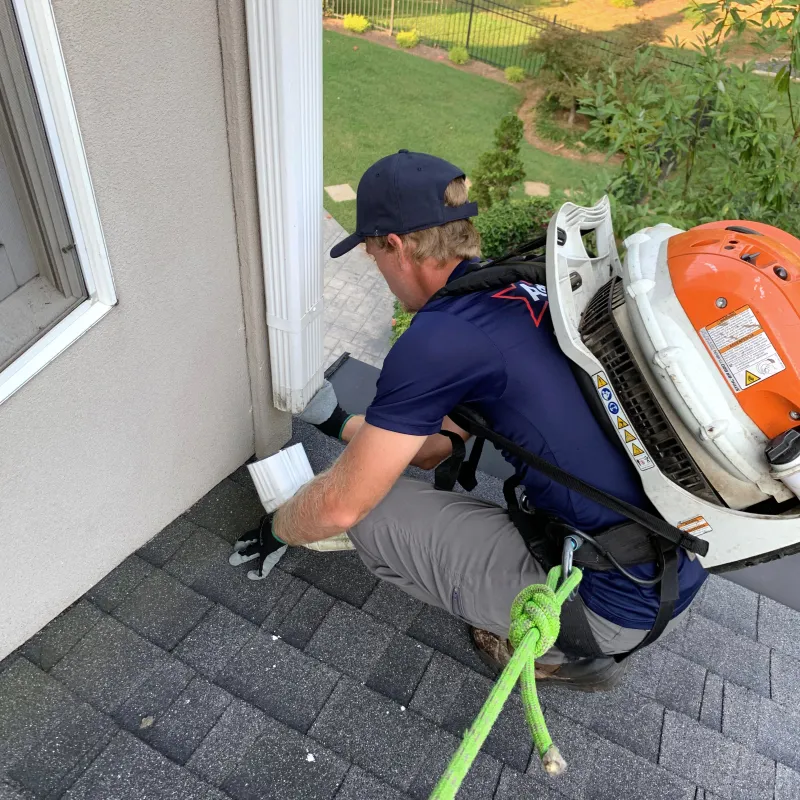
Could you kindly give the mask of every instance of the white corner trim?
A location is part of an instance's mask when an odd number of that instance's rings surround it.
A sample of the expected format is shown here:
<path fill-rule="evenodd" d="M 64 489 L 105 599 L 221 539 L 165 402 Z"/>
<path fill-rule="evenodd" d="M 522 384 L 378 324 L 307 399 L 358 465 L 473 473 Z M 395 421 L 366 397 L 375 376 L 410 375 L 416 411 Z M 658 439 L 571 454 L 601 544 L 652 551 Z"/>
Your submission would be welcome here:
<path fill-rule="evenodd" d="M 110 263 L 56 25 L 53 9 L 50 0 L 12 0 L 42 117 L 89 297 L 63 320 L 0 373 L 0 404 L 77 339 L 111 309 L 117 301 Z"/>
<path fill-rule="evenodd" d="M 247 0 L 246 12 L 262 256 L 264 270 L 274 406 L 296 414 L 303 409 L 323 381 L 323 333 L 322 186 L 322 10 L 318 0 Z"/>

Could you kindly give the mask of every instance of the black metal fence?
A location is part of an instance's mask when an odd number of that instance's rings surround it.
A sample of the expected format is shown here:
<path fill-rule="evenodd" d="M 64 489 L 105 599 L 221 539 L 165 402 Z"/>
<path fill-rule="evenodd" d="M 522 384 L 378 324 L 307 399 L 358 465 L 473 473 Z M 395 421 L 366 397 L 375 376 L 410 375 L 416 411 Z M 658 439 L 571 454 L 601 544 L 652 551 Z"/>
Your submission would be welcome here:
<path fill-rule="evenodd" d="M 518 65 L 531 75 L 536 75 L 543 65 L 543 56 L 530 52 L 528 45 L 542 31 L 552 27 L 584 33 L 583 45 L 604 50 L 611 54 L 624 54 L 621 43 L 614 40 L 613 34 L 601 35 L 576 26 L 558 21 L 557 16 L 547 17 L 530 11 L 530 3 L 525 0 L 506 0 L 499 2 L 492 0 L 326 0 L 328 14 L 340 18 L 348 14 L 357 14 L 366 17 L 374 27 L 394 34 L 403 30 L 416 30 L 422 43 L 448 50 L 457 46 L 465 47 L 471 58 L 502 68 Z M 690 66 L 663 53 L 664 61 Z"/>

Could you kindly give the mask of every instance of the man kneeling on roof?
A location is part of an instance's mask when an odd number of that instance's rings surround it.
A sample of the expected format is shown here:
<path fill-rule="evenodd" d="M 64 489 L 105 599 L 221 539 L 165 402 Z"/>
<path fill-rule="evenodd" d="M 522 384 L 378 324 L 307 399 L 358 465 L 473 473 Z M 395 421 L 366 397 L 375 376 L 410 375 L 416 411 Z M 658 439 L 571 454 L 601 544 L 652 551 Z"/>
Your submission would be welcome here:
<path fill-rule="evenodd" d="M 673 567 L 672 598 L 660 591 L 657 574 L 664 569 L 664 552 L 638 524 L 548 478 L 505 451 L 517 474 L 506 490 L 507 509 L 401 476 L 410 464 L 430 470 L 448 459 L 470 435 L 448 416 L 460 405 L 476 410 L 495 432 L 609 494 L 654 513 L 631 463 L 597 421 L 554 334 L 544 285 L 523 281 L 487 290 L 447 291 L 479 264 L 480 237 L 469 218 L 477 214 L 460 169 L 436 157 L 402 150 L 373 164 L 362 177 L 357 191 L 357 232 L 336 245 L 330 255 L 338 258 L 363 242 L 394 295 L 416 316 L 385 359 L 374 400 L 364 416 L 349 415 L 338 405 L 332 385 L 327 381 L 301 417 L 349 444 L 334 465 L 307 485 L 262 525 L 261 562 L 285 544 L 302 545 L 346 532 L 369 571 L 425 603 L 444 609 L 468 624 L 481 658 L 499 669 L 510 659 L 509 631 L 511 602 L 524 587 L 545 582 L 548 568 L 560 562 L 565 530 L 575 529 L 598 537 L 614 529 L 639 557 L 610 561 L 587 543 L 579 552 L 584 576 L 575 599 L 563 607 L 561 637 L 537 665 L 537 679 L 591 691 L 610 688 L 618 682 L 626 665 L 623 657 L 679 623 L 707 576 L 700 562 L 676 547 L 668 553 Z M 525 493 L 521 504 L 515 485 Z"/>

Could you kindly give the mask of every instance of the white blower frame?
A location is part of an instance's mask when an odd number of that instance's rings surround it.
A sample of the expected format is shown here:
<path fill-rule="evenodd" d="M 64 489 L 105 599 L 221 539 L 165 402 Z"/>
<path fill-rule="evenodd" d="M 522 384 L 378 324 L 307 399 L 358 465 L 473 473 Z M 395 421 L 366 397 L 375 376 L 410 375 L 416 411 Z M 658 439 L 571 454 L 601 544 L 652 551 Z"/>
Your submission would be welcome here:
<path fill-rule="evenodd" d="M 644 490 L 661 515 L 672 524 L 709 542 L 709 553 L 700 559 L 706 567 L 722 571 L 765 561 L 794 551 L 800 544 L 800 509 L 778 516 L 754 514 L 705 501 L 678 486 L 658 469 L 630 420 L 603 365 L 583 343 L 578 328 L 583 310 L 597 293 L 614 275 L 623 278 L 631 323 L 637 330 L 637 343 L 643 332 L 644 318 L 652 322 L 651 299 L 657 283 L 644 275 L 631 282 L 631 278 L 647 259 L 654 259 L 659 248 L 666 249 L 666 238 L 681 231 L 664 225 L 644 229 L 626 240 L 630 257 L 636 260 L 623 270 L 616 247 L 608 198 L 604 198 L 591 209 L 566 202 L 551 219 L 547 235 L 546 268 L 548 297 L 555 333 L 562 351 L 593 379 L 594 386 L 642 482 Z M 680 347 L 658 347 L 658 326 L 646 325 L 651 374 L 645 375 L 648 385 L 659 384 L 674 411 L 681 417 L 703 451 L 737 475 L 730 480 L 751 486 L 757 495 L 787 499 L 787 492 L 771 478 L 763 451 L 756 450 L 760 435 L 732 398 L 731 412 L 722 437 L 717 429 L 708 430 L 718 416 L 703 408 L 701 401 L 709 396 L 706 391 L 687 415 L 686 407 L 687 385 L 683 379 Z M 590 257 L 585 249 L 582 233 L 594 230 L 598 256 Z M 669 315 L 679 315 L 685 331 L 693 328 L 676 299 Z M 716 377 L 717 369 L 712 363 L 703 365 L 709 392 Z M 697 357 L 697 350 L 684 354 L 687 364 Z M 566 234 L 564 245 L 558 245 L 558 228 Z M 617 423 L 621 413 L 626 424 L 621 428 Z M 687 425 L 694 418 L 700 425 Z M 638 250 L 643 247 L 647 251 L 640 256 Z"/>

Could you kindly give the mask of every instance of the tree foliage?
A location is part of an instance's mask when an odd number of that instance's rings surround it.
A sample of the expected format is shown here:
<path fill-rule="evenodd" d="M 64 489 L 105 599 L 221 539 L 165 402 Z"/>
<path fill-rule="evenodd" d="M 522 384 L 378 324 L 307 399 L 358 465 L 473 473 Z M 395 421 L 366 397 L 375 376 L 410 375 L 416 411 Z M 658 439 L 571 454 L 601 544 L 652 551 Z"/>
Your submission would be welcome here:
<path fill-rule="evenodd" d="M 624 156 L 622 168 L 606 189 L 611 196 L 618 233 L 624 234 L 661 220 L 686 228 L 713 219 L 742 218 L 762 221 L 797 232 L 800 201 L 800 129 L 792 99 L 788 66 L 777 75 L 771 91 L 768 82 L 753 75 L 753 64 L 737 65 L 727 60 L 731 40 L 753 29 L 765 47 L 788 49 L 795 60 L 800 12 L 797 6 L 721 0 L 695 6 L 715 24 L 695 48 L 693 69 L 672 65 L 653 70 L 653 51 L 640 51 L 629 64 L 613 68 L 593 81 L 583 80 L 586 93 L 579 109 L 592 119 L 587 139 Z M 602 187 L 592 187 L 589 192 L 595 196 Z"/>
<path fill-rule="evenodd" d="M 501 120 L 495 131 L 495 148 L 484 153 L 479 157 L 477 167 L 472 173 L 472 193 L 482 210 L 487 209 L 495 203 L 507 200 L 512 187 L 525 177 L 523 163 L 520 157 L 520 146 L 523 134 L 523 124 L 516 114 L 507 114 Z"/>

